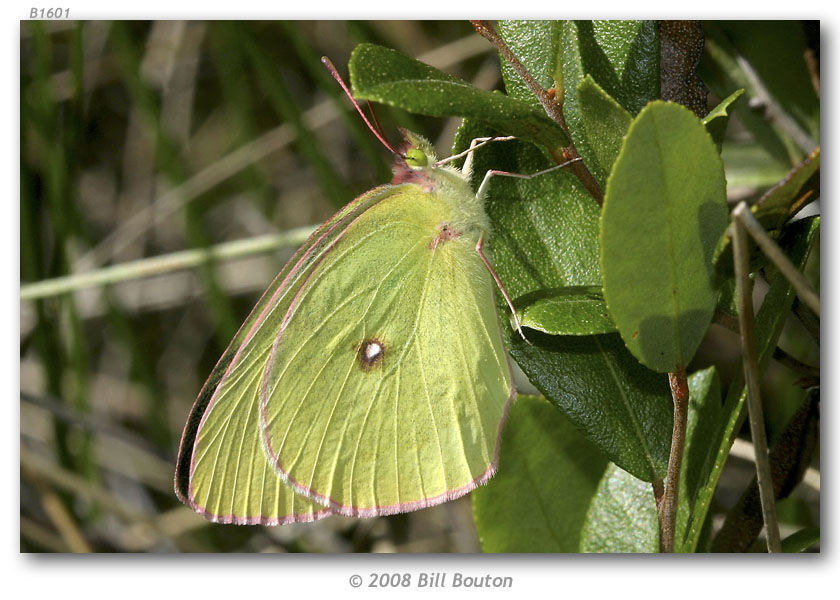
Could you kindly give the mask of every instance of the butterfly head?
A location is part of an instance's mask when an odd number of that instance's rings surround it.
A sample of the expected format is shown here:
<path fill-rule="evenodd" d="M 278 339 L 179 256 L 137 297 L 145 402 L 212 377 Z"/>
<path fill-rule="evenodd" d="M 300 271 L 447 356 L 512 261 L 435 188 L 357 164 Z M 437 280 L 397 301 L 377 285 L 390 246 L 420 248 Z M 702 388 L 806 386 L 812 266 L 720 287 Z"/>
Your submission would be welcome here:
<path fill-rule="evenodd" d="M 425 168 L 429 163 L 427 154 L 418 148 L 411 148 L 406 152 L 405 157 L 406 165 L 413 169 Z"/>
<path fill-rule="evenodd" d="M 430 167 L 437 161 L 437 157 L 434 148 L 430 142 L 422 136 L 405 129 L 401 128 L 400 131 L 403 137 L 403 141 L 398 148 L 398 153 L 397 162 L 405 162 L 408 167 L 414 169 L 421 169 Z"/>
<path fill-rule="evenodd" d="M 417 183 L 429 189 L 436 187 L 432 172 L 436 167 L 437 157 L 431 144 L 423 137 L 402 128 L 403 143 L 399 146 L 393 170 L 394 175 L 391 184 L 410 183 Z"/>
<path fill-rule="evenodd" d="M 404 140 L 398 149 L 393 170 L 392 185 L 411 183 L 417 185 L 427 192 L 433 193 L 441 202 L 449 205 L 452 211 L 453 217 L 440 225 L 448 227 L 445 232 L 442 228 L 438 241 L 459 238 L 471 232 L 475 235 L 462 238 L 475 240 L 477 235 L 489 230 L 489 223 L 482 204 L 476 197 L 470 186 L 469 173 L 462 171 L 451 165 L 451 159 L 438 160 L 433 147 L 425 138 L 406 130 L 401 130 Z M 433 248 L 438 243 L 434 241 Z"/>

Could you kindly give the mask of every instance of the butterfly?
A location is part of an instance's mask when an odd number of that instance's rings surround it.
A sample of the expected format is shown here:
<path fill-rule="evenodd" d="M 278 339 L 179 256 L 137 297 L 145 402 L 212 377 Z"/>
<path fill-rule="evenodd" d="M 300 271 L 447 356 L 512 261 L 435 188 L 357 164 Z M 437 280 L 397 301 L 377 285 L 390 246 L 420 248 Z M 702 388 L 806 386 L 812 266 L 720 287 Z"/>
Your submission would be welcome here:
<path fill-rule="evenodd" d="M 470 186 L 471 152 L 487 140 L 472 144 L 462 169 L 451 166 L 452 158 L 438 161 L 429 141 L 404 130 L 404 143 L 396 155 L 393 180 L 358 197 L 325 222 L 287 263 L 263 295 L 214 368 L 192 408 L 184 430 L 175 475 L 177 497 L 207 518 L 220 523 L 277 524 L 312 521 L 332 514 L 366 517 L 414 510 L 457 498 L 490 479 L 497 468 L 502 428 L 515 391 L 494 297 L 495 275 L 482 249 L 491 227 L 483 205 L 483 184 L 476 195 Z M 375 134 L 387 145 L 353 101 Z"/>

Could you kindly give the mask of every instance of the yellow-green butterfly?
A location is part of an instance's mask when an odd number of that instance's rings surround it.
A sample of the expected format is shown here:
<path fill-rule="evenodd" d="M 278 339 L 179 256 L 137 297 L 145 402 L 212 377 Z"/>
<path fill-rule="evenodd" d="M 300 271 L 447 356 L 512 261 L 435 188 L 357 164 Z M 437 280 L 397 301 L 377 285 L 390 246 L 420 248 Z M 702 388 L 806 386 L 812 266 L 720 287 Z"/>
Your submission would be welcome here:
<path fill-rule="evenodd" d="M 357 198 L 320 227 L 284 267 L 253 310 L 214 369 L 194 405 L 183 433 L 175 479 L 176 495 L 196 511 L 217 523 L 274 524 L 310 521 L 332 514 L 365 517 L 419 509 L 459 497 L 487 480 L 495 473 L 503 424 L 515 392 L 495 306 L 493 272 L 480 249 L 491 228 L 482 204 L 483 184 L 475 195 L 469 185 L 471 150 L 461 171 L 436 158 L 429 142 L 405 131 L 405 143 L 397 154 L 393 181 Z"/>

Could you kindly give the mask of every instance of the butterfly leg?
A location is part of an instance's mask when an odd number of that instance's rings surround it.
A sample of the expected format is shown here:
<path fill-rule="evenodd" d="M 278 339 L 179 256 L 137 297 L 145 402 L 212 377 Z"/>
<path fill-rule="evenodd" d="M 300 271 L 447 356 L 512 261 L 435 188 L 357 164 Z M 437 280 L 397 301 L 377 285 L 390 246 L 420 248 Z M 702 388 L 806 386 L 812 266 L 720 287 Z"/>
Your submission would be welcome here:
<path fill-rule="evenodd" d="M 487 258 L 483 251 L 484 235 L 482 234 L 479 238 L 475 248 L 477 252 L 486 266 L 502 294 L 511 311 L 518 332 L 523 339 L 530 344 L 530 343 L 525 336 L 523 331 L 515 309 L 509 296 L 500 279 Z"/>
<path fill-rule="evenodd" d="M 516 139 L 515 136 L 504 136 L 500 137 L 488 137 L 476 138 L 472 140 L 468 149 L 455 155 L 450 156 L 437 162 L 435 166 L 439 166 L 453 161 L 467 155 L 462 171 L 463 173 L 469 173 L 471 169 L 473 154 L 476 149 L 489 143 L 495 141 L 507 141 Z"/>
<path fill-rule="evenodd" d="M 477 191 L 476 196 L 481 199 L 486 191 L 488 183 L 493 176 L 504 176 L 522 179 L 530 179 L 558 170 L 563 168 L 574 162 L 581 161 L 580 156 L 573 159 L 543 170 L 530 174 L 521 174 L 508 172 L 504 171 L 494 170 L 487 171 Z"/>

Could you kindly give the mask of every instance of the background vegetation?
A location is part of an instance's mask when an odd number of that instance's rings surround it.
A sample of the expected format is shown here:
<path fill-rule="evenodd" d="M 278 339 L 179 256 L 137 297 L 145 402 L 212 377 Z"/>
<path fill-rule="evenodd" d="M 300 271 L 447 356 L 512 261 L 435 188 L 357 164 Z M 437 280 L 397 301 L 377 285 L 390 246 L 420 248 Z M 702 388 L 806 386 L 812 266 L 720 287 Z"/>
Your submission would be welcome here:
<path fill-rule="evenodd" d="M 141 551 L 474 552 L 480 549 L 469 498 L 405 515 L 362 520 L 334 517 L 312 524 L 268 528 L 219 526 L 202 519 L 177 501 L 171 488 L 174 460 L 183 423 L 200 386 L 258 296 L 309 229 L 354 196 L 390 178 L 389 157 L 365 129 L 317 58 L 327 54 L 346 75 L 347 58 L 358 43 L 373 42 L 397 49 L 485 89 L 502 89 L 499 58 L 467 22 L 155 22 L 21 23 L 21 284 L 28 284 L 111 265 L 152 265 L 159 274 L 134 281 L 118 271 L 110 282 L 40 299 L 20 300 L 21 550 L 26 551 Z M 819 101 L 805 59 L 819 61 L 819 30 L 800 24 L 716 23 L 708 27 L 706 51 L 699 72 L 719 100 L 745 84 L 732 74 L 753 73 L 766 87 L 749 87 L 730 123 L 723 150 L 730 200 L 756 199 L 804 156 L 779 113 L 812 139 L 819 138 Z M 798 362 L 774 360 L 765 375 L 768 432 L 777 436 L 819 378 L 819 328 L 792 318 L 780 343 Z M 460 119 L 431 119 L 384 106 L 376 109 L 386 135 L 401 125 L 430 137 L 442 155 L 451 147 Z M 715 324 L 692 367 L 716 364 L 724 385 L 739 370 L 737 337 Z M 819 524 L 819 480 L 814 472 L 779 509 L 789 532 Z M 737 443 L 712 506 L 717 525 L 751 478 L 752 464 L 739 456 Z M 143 259 L 252 239 L 264 240 L 268 250 L 183 268 L 193 255 L 180 254 L 159 265 Z M 726 60 L 737 54 L 750 69 L 733 69 Z M 818 285 L 819 257 L 816 251 L 809 272 Z"/>

